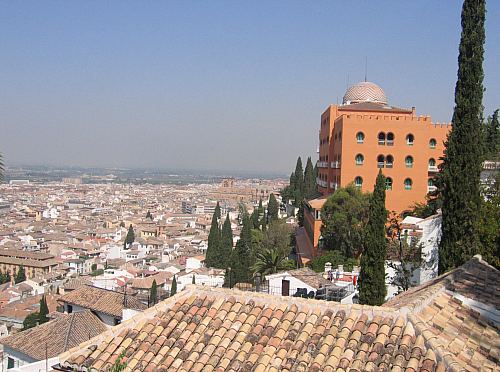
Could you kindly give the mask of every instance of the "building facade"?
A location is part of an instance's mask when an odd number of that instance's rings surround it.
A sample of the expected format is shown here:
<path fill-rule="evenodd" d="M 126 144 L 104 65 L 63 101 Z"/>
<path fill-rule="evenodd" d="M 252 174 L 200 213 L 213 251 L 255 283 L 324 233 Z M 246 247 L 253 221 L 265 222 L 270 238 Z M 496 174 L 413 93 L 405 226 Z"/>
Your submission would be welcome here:
<path fill-rule="evenodd" d="M 444 149 L 444 144 L 452 123 L 433 123 L 430 116 L 417 116 L 414 108 L 408 109 L 390 106 L 383 90 L 372 82 L 361 82 L 349 88 L 345 94 L 341 105 L 331 105 L 322 113 L 319 135 L 319 153 L 317 187 L 323 198 L 308 201 L 305 210 L 305 228 L 310 251 L 315 253 L 320 242 L 321 208 L 329 195 L 339 188 L 352 183 L 363 191 L 372 192 L 378 173 L 380 169 L 386 178 L 386 208 L 397 213 L 401 213 L 410 209 L 416 202 L 424 202 L 427 194 L 435 189 L 432 179 L 436 174 Z"/>

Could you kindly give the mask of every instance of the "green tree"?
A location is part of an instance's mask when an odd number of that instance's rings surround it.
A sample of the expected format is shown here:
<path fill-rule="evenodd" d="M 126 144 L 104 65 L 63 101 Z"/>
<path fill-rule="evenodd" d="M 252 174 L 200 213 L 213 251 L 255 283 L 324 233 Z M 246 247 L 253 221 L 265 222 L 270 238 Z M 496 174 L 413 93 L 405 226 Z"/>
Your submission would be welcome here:
<path fill-rule="evenodd" d="M 270 222 L 278 220 L 278 219 L 279 206 L 274 194 L 270 194 L 268 205 L 268 218 Z"/>
<path fill-rule="evenodd" d="M 254 208 L 253 213 L 252 211 L 251 218 L 252 224 L 254 229 L 258 229 L 260 226 L 259 213 L 258 208 Z"/>
<path fill-rule="evenodd" d="M 208 241 L 208 245 L 205 260 L 205 265 L 208 267 L 224 268 L 224 259 L 221 255 L 221 232 L 219 224 L 219 219 L 217 216 L 217 207 L 213 214 L 212 218 L 211 227 L 209 232 Z"/>
<path fill-rule="evenodd" d="M 95 263 L 91 265 L 91 271 L 93 272 L 97 270 L 97 263 L 96 265 Z"/>
<path fill-rule="evenodd" d="M 34 327 L 38 325 L 39 316 L 38 312 L 33 312 L 26 316 L 23 322 L 23 326 L 22 330 L 26 330 Z"/>
<path fill-rule="evenodd" d="M 170 291 L 170 296 L 174 296 L 177 292 L 177 282 L 175 274 L 173 277 L 171 286 Z"/>
<path fill-rule="evenodd" d="M 304 198 L 309 199 L 313 198 L 316 193 L 316 180 L 314 174 L 314 168 L 311 159 L 311 157 L 308 157 L 304 173 Z"/>
<path fill-rule="evenodd" d="M 479 243 L 478 224 L 480 217 L 481 198 L 480 193 L 480 176 L 483 151 L 482 134 L 483 62 L 485 35 L 484 23 L 485 19 L 485 0 L 464 0 L 462 11 L 462 31 L 459 49 L 458 66 L 458 77 L 455 90 L 455 106 L 452 122 L 453 126 L 448 136 L 443 159 L 442 174 L 443 182 L 442 196 L 443 200 L 442 213 L 442 233 L 439 252 L 439 272 L 443 273 L 461 265 L 479 251 Z"/>
<path fill-rule="evenodd" d="M 247 214 L 243 216 L 243 223 L 240 237 L 232 254 L 231 261 L 231 279 L 232 285 L 245 282 L 249 283 L 252 277 L 250 269 L 253 262 L 251 223 L 249 216 Z"/>
<path fill-rule="evenodd" d="M 0 271 L 0 284 L 2 284 L 10 282 L 11 279 L 9 274 L 8 272 L 4 272 L 6 273 Z"/>
<path fill-rule="evenodd" d="M 194 273 L 192 276 L 192 284 L 196 284 L 196 281 Z"/>
<path fill-rule="evenodd" d="M 485 154 L 486 160 L 497 160 L 500 155 L 500 126 L 498 116 L 498 108 L 488 120 L 486 124 L 485 133 Z"/>
<path fill-rule="evenodd" d="M 26 280 L 26 276 L 24 267 L 22 266 L 20 266 L 16 276 L 15 279 L 15 283 L 17 284 L 22 282 Z"/>
<path fill-rule="evenodd" d="M 324 204 L 321 211 L 322 224 L 321 233 L 324 240 L 324 249 L 331 250 L 338 250 L 347 258 L 359 257 L 362 251 L 365 228 L 368 218 L 369 202 L 370 194 L 362 192 L 352 184 L 346 187 L 338 189 L 330 196 Z"/>
<path fill-rule="evenodd" d="M 220 267 L 217 268 L 226 269 L 230 263 L 230 259 L 233 249 L 233 237 L 230 218 L 228 212 L 222 228 L 221 238 L 220 261 Z"/>
<path fill-rule="evenodd" d="M 125 225 L 124 221 L 121 221 L 119 226 L 121 227 L 125 227 Z"/>
<path fill-rule="evenodd" d="M 135 233 L 132 224 L 130 224 L 128 230 L 124 243 L 124 248 L 128 248 L 135 240 Z"/>
<path fill-rule="evenodd" d="M 151 305 L 155 305 L 158 301 L 158 296 L 157 283 L 155 279 L 154 279 L 152 283 L 152 285 L 150 289 L 150 301 L 149 301 Z"/>
<path fill-rule="evenodd" d="M 148 210 L 146 215 L 146 219 L 154 220 L 153 219 L 153 217 L 150 211 Z"/>
<path fill-rule="evenodd" d="M 316 272 L 324 272 L 326 262 L 332 263 L 332 268 L 336 268 L 339 265 L 343 265 L 345 271 L 352 271 L 353 266 L 357 265 L 357 261 L 352 258 L 347 258 L 339 251 L 326 251 L 322 255 L 315 258 L 309 262 L 308 266 Z"/>
<path fill-rule="evenodd" d="M 295 262 L 291 260 L 281 251 L 277 249 L 271 249 L 267 248 L 263 250 L 256 253 L 256 259 L 251 269 L 254 275 L 259 274 L 263 276 L 279 272 L 284 270 L 291 269 L 295 267 Z"/>
<path fill-rule="evenodd" d="M 373 194 L 370 200 L 369 211 L 369 217 L 366 229 L 366 235 L 364 241 L 364 250 L 361 259 L 361 269 L 359 279 L 359 300 L 361 304 L 376 305 L 380 305 L 384 302 L 387 290 L 385 283 L 385 264 L 387 245 L 386 233 L 387 211 L 385 207 L 385 178 L 380 170 L 376 182 Z"/>
<path fill-rule="evenodd" d="M 221 218 L 221 209 L 218 201 L 216 204 L 216 206 L 214 212 L 214 213 L 218 220 L 222 219 Z"/>
<path fill-rule="evenodd" d="M 487 199 L 482 201 L 481 208 L 479 228 L 479 234 L 481 246 L 480 251 L 482 258 L 495 267 L 500 269 L 500 194 L 498 191 L 498 181 L 497 179 L 495 189 L 497 190 Z"/>
<path fill-rule="evenodd" d="M 39 304 L 38 323 L 41 324 L 45 323 L 49 321 L 48 315 L 49 311 L 46 299 L 46 298 L 45 294 L 40 300 Z"/>
<path fill-rule="evenodd" d="M 303 200 L 304 196 L 304 176 L 302 162 L 300 157 L 298 157 L 294 174 L 295 176 L 294 188 L 294 192 L 295 206 L 298 206 L 298 202 L 299 203 Z"/>

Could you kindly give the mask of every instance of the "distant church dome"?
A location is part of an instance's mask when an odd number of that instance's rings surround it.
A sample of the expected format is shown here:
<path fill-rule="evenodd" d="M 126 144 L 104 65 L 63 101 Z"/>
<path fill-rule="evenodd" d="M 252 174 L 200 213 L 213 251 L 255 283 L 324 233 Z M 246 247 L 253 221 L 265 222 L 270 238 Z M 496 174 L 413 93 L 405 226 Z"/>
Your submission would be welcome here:
<path fill-rule="evenodd" d="M 360 82 L 348 88 L 343 98 L 343 104 L 350 104 L 364 102 L 371 102 L 383 104 L 387 104 L 387 98 L 384 92 L 377 84 L 370 82 L 363 81 L 365 82 Z"/>

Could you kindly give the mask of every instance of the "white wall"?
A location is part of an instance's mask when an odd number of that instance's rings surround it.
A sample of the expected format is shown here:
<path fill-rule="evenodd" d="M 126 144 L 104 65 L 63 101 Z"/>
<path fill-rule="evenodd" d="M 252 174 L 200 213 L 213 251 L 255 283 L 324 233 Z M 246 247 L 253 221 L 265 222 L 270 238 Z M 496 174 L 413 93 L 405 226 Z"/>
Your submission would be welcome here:
<path fill-rule="evenodd" d="M 282 295 L 282 280 L 290 280 L 290 291 L 289 295 L 295 294 L 297 288 L 306 288 L 308 292 L 313 291 L 317 291 L 317 288 L 314 288 L 294 277 L 285 272 L 286 273 L 277 274 L 270 276 L 265 277 L 269 280 L 269 293 L 275 295 Z"/>

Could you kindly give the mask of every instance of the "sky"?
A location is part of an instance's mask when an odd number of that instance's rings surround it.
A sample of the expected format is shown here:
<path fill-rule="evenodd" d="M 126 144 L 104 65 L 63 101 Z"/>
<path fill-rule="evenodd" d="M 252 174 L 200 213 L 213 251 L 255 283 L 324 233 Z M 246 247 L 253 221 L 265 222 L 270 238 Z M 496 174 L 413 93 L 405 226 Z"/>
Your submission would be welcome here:
<path fill-rule="evenodd" d="M 431 115 L 434 121 L 450 121 L 453 112 L 459 38 L 461 2 L 453 0 L 385 1 L 209 1 L 37 1 L 0 1 L 0 150 L 7 165 L 39 165 L 239 171 L 288 174 L 294 169 L 297 156 L 316 158 L 321 113 L 330 105 L 340 102 L 348 85 L 364 80 L 366 59 L 368 79 L 382 86 L 392 106 L 415 107 L 418 114 Z M 500 104 L 500 0 L 487 3 L 484 96 L 485 116 L 490 115 Z"/>

